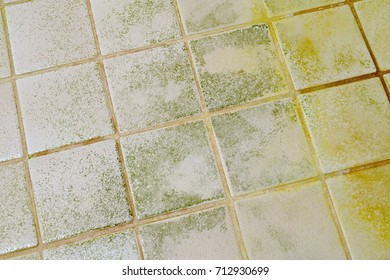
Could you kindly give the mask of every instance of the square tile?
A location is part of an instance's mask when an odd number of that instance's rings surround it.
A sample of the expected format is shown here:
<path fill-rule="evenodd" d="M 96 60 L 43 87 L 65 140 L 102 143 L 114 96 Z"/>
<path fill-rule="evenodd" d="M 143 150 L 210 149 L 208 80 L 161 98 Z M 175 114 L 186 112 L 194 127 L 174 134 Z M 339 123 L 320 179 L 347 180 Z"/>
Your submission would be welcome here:
<path fill-rule="evenodd" d="M 80 0 L 69 0 L 65 1 L 51 0 L 36 0 L 19 5 L 15 5 L 6 7 L 6 11 L 11 44 L 16 74 L 29 72 L 62 64 L 69 63 L 94 56 L 96 52 L 94 41 L 87 9 L 86 1 Z"/>
<path fill-rule="evenodd" d="M 362 1 L 355 3 L 355 7 L 359 18 L 363 27 L 365 35 L 366 35 L 370 45 L 376 58 L 378 64 L 381 70 L 390 70 L 390 54 L 388 50 L 390 43 L 390 23 L 389 19 L 390 9 L 390 0 L 372 0 L 370 1 Z"/>
<path fill-rule="evenodd" d="M 206 128 L 202 122 L 196 122 L 171 128 L 135 135 L 122 139 L 121 143 L 124 151 L 126 166 L 129 174 L 138 216 L 143 218 L 217 199 L 223 198 L 223 192 L 214 160 L 208 140 Z"/>
<path fill-rule="evenodd" d="M 174 6 L 172 1 L 162 0 L 91 0 L 91 4 L 102 53 L 107 54 L 153 44 L 181 37 Z"/>
<path fill-rule="evenodd" d="M 136 129 L 169 121 L 184 117 L 190 116 L 201 112 L 199 107 L 198 94 L 196 87 L 192 70 L 183 44 L 177 44 L 171 46 L 153 49 L 105 60 L 105 65 L 108 81 L 119 126 L 121 131 Z"/>
<path fill-rule="evenodd" d="M 209 109 L 217 109 L 283 93 L 287 91 L 286 85 L 282 70 L 277 58 L 267 25 L 260 25 L 215 36 L 203 38 L 196 41 L 191 41 L 191 48 L 194 54 L 197 68 L 199 73 L 200 81 L 206 101 L 207 105 Z"/>
<path fill-rule="evenodd" d="M 95 229 L 120 224 L 131 220 L 130 211 L 119 162 L 117 150 L 113 140 L 93 144 L 41 157 L 30 159 L 31 174 L 43 242 L 46 243 L 72 236 Z"/>
<path fill-rule="evenodd" d="M 17 158 L 22 156 L 21 138 L 19 130 L 18 118 L 17 113 L 16 106 L 14 98 L 13 89 L 12 83 L 5 83 L 0 85 L 0 161 L 3 161 L 12 159 Z"/>
<path fill-rule="evenodd" d="M 37 245 L 36 235 L 33 218 L 31 205 L 27 188 L 27 182 L 23 163 L 18 163 L 0 167 L 0 250 L 0 254 L 6 253 Z"/>
<path fill-rule="evenodd" d="M 281 45 L 284 56 L 289 70 L 296 88 L 299 89 L 315 86 L 374 72 L 376 71 L 374 64 L 364 42 L 363 38 L 351 12 L 348 6 L 335 8 L 326 10 L 297 16 L 285 19 L 274 23 L 278 39 Z"/>
<path fill-rule="evenodd" d="M 299 11 L 311 9 L 319 7 L 339 3 L 344 1 L 340 0 L 309 0 L 311 1 L 303 0 L 263 0 L 268 14 L 271 17 L 286 15 L 295 13 Z"/>
<path fill-rule="evenodd" d="M 0 78 L 2 78 L 9 77 L 11 73 L 10 74 L 10 69 L 8 53 L 5 36 L 3 23 L 2 19 L 2 15 L 0 13 Z"/>
<path fill-rule="evenodd" d="M 300 98 L 303 108 L 305 117 L 319 158 L 322 169 L 326 173 L 372 162 L 388 159 L 390 156 L 390 106 L 380 80 L 376 78 L 355 83 L 327 89 L 316 92 L 312 94 L 301 95 Z"/>
<path fill-rule="evenodd" d="M 239 249 L 235 239 L 234 230 L 226 208 L 223 207 L 178 218 L 141 227 L 140 229 L 141 241 L 144 253 L 146 259 L 155 260 L 181 260 L 189 260 L 212 259 L 216 260 L 227 259 L 240 259 Z"/>
<path fill-rule="evenodd" d="M 264 19 L 262 9 L 261 0 L 243 0 L 239 1 L 233 0 L 215 0 L 211 1 L 207 0 L 177 0 L 186 33 L 189 34 L 235 25 L 252 22 L 260 21 Z"/>
<path fill-rule="evenodd" d="M 113 133 L 111 118 L 108 108 L 102 80 L 99 72 L 98 65 L 94 63 L 90 63 L 73 67 L 65 68 L 60 70 L 26 78 L 17 81 L 24 125 L 26 132 L 27 144 L 29 153 L 33 153 L 91 139 Z"/>
<path fill-rule="evenodd" d="M 51 260 L 139 260 L 139 254 L 135 236 L 133 231 L 129 230 L 124 232 L 112 234 L 77 243 L 46 250 L 43 253 L 44 259 Z"/>
<path fill-rule="evenodd" d="M 253 108 L 215 117 L 212 120 L 218 143 L 226 169 L 233 195 L 237 195 L 288 183 L 311 177 L 316 176 L 315 168 L 310 154 L 310 150 L 291 99 L 281 101 L 267 104 Z"/>
<path fill-rule="evenodd" d="M 248 253 L 250 259 L 279 259 L 283 260 L 290 259 L 346 259 L 343 250 L 337 231 L 326 202 L 320 183 L 316 182 L 292 189 L 270 193 L 264 195 L 243 200 L 236 202 L 236 208 L 240 225 L 244 240 Z"/>
<path fill-rule="evenodd" d="M 349 248 L 353 259 L 364 259 L 368 260 L 377 259 L 382 259 L 389 260 L 390 256 L 390 187 L 390 166 L 388 165 L 333 178 L 327 180 L 339 219 Z"/>

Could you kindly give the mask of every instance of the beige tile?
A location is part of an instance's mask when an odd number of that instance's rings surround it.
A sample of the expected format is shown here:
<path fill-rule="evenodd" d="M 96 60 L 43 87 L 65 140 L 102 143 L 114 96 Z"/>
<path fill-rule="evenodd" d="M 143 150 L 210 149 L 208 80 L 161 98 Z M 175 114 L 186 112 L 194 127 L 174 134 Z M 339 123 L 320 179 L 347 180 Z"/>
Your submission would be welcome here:
<path fill-rule="evenodd" d="M 2 17 L 1 13 L 0 15 L 0 78 L 3 78 L 8 77 L 11 75 L 10 70 L 9 60 L 5 35 Z"/>
<path fill-rule="evenodd" d="M 386 74 L 388 75 L 384 75 L 384 78 L 386 83 L 389 90 L 390 92 L 390 74 Z"/>
<path fill-rule="evenodd" d="M 265 5 L 268 13 L 270 17 L 276 16 L 287 15 L 301 11 L 315 8 L 319 7 L 333 4 L 343 2 L 342 0 L 309 0 L 311 1 L 303 0 L 263 0 Z"/>

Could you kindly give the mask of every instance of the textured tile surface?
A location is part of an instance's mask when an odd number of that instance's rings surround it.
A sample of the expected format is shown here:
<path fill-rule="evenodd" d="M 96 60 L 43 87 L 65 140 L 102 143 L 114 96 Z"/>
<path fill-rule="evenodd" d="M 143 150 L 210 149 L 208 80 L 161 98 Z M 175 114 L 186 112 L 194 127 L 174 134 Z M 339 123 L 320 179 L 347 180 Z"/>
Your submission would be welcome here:
<path fill-rule="evenodd" d="M 0 13 L 0 78 L 2 78 L 10 76 L 10 69 L 9 60 L 6 42 L 3 23 L 2 16 Z"/>
<path fill-rule="evenodd" d="M 138 250 L 134 233 L 133 231 L 127 231 L 118 233 L 105 236 L 82 242 L 74 244 L 67 245 L 43 251 L 44 259 L 55 260 L 134 260 L 139 259 Z"/>
<path fill-rule="evenodd" d="M 42 157 L 31 159 L 30 166 L 32 179 L 43 241 L 45 243 L 64 238 L 94 229 L 123 223 L 131 220 L 129 207 L 114 141 L 107 141 Z"/>
<path fill-rule="evenodd" d="M 80 0 L 70 0 L 66 1 L 50 0 L 36 0 L 18 5 L 10 6 L 6 8 L 7 18 L 11 44 L 15 67 L 15 70 L 17 74 L 33 71 L 79 60 L 94 56 L 96 52 L 90 22 L 86 5 L 86 1 Z"/>
<path fill-rule="evenodd" d="M 171 0 L 92 0 L 91 2 L 102 53 L 106 54 L 129 49 L 145 46 L 180 37 L 179 29 L 173 4 Z"/>
<path fill-rule="evenodd" d="M 219 208 L 207 211 L 146 226 L 140 227 L 141 241 L 146 259 L 171 259 L 175 260 L 182 259 L 186 260 L 193 259 L 214 259 L 218 260 L 225 259 L 239 259 L 240 256 L 233 229 L 228 213 L 227 209 L 223 208 Z"/>
<path fill-rule="evenodd" d="M 287 190 L 280 192 L 271 193 L 256 197 L 236 202 L 236 207 L 239 221 L 242 231 L 244 240 L 250 259 L 343 259 L 345 258 L 335 225 L 332 219 L 321 188 L 320 182 L 308 184 L 302 187 Z"/>
<path fill-rule="evenodd" d="M 39 260 L 39 256 L 38 253 L 34 253 L 32 254 L 16 257 L 10 260 Z"/>
<path fill-rule="evenodd" d="M 126 164 L 135 198 L 135 204 L 138 216 L 142 218 L 149 216 L 198 204 L 208 200 L 219 199 L 223 197 L 223 193 L 219 178 L 209 144 L 206 129 L 201 121 L 166 129 L 132 136 L 122 139 L 122 144 L 125 156 Z"/>
<path fill-rule="evenodd" d="M 309 0 L 311 1 L 303 0 L 263 0 L 265 5 L 268 13 L 271 17 L 276 16 L 286 15 L 300 11 L 319 7 L 323 6 L 338 3 L 343 1 L 341 0 Z"/>
<path fill-rule="evenodd" d="M 237 195 L 282 184 L 288 183 L 317 175 L 312 161 L 308 145 L 291 99 L 287 99 L 253 108 L 215 117 L 213 123 L 218 141 L 227 170 L 233 194 Z"/>
<path fill-rule="evenodd" d="M 343 169 L 354 166 L 387 159 L 390 157 L 390 107 L 385 93 L 379 79 L 373 79 L 324 90 L 315 93 L 300 96 L 305 115 L 314 144 L 318 154 L 323 171 L 330 172 Z"/>
<path fill-rule="evenodd" d="M 0 84 L 0 161 L 2 161 L 20 157 L 22 156 L 22 152 L 21 141 L 19 130 L 18 119 L 15 101 L 13 91 L 13 87 L 11 83 Z"/>
<path fill-rule="evenodd" d="M 122 131 L 140 128 L 147 126 L 153 125 L 198 113 L 200 113 L 199 102 L 197 98 L 198 94 L 187 54 L 182 43 L 172 46 L 154 49 L 118 57 L 105 61 L 105 65 L 110 89 L 119 126 Z"/>
<path fill-rule="evenodd" d="M 30 200 L 28 194 L 26 177 L 23 163 L 19 163 L 0 167 L 0 250 L 0 254 L 9 252 L 37 245 L 35 230 L 32 213 Z"/>
<path fill-rule="evenodd" d="M 390 211 L 390 165 L 385 166 L 349 174 L 345 176 L 328 179 L 328 183 L 342 227 L 353 259 L 384 259 L 388 260 L 390 257 Z"/>
<path fill-rule="evenodd" d="M 279 41 L 291 75 L 295 86 L 298 89 L 314 86 L 369 73 L 375 72 L 375 68 L 357 25 L 350 10 L 347 6 L 302 15 L 286 19 L 275 23 L 276 32 Z"/>
<path fill-rule="evenodd" d="M 43 74 L 22 79 L 17 81 L 29 153 L 33 153 L 109 134 L 113 132 L 110 116 L 98 67 L 95 63 L 90 63 L 74 67 L 67 68 Z"/>
<path fill-rule="evenodd" d="M 191 42 L 191 47 L 193 51 L 198 69 L 201 84 L 206 101 L 209 109 L 216 109 L 246 102 L 286 92 L 286 86 L 281 68 L 277 59 L 273 44 L 271 41 L 268 28 L 265 24 L 215 36 L 205 38 Z"/>
<path fill-rule="evenodd" d="M 233 0 L 178 0 L 178 4 L 186 33 L 189 34 L 210 30 L 243 23 L 259 21 L 263 18 L 261 4 L 261 0 L 243 0 L 239 1 Z"/>
<path fill-rule="evenodd" d="M 355 4 L 356 10 L 363 27 L 365 33 L 376 58 L 378 63 L 381 70 L 390 70 L 390 54 L 388 50 L 390 43 L 390 23 L 389 19 L 390 9 L 390 0 L 371 0 L 369 1 L 362 1 Z"/>

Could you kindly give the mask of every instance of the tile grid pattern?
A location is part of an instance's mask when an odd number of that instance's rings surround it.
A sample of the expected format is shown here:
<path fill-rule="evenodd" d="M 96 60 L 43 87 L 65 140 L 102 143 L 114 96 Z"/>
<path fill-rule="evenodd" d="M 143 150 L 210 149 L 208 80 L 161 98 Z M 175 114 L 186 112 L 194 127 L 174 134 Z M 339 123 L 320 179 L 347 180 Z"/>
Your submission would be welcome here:
<path fill-rule="evenodd" d="M 233 200 L 228 189 L 225 176 L 210 120 L 210 116 L 221 114 L 230 111 L 235 111 L 242 108 L 248 108 L 271 101 L 283 99 L 288 96 L 293 96 L 300 118 L 310 144 L 312 142 L 309 136 L 307 126 L 303 117 L 302 109 L 297 97 L 299 93 L 303 92 L 295 90 L 285 65 L 284 65 L 280 49 L 277 47 L 279 57 L 282 62 L 284 71 L 288 81 L 290 93 L 285 95 L 274 97 L 259 101 L 255 101 L 210 113 L 208 111 L 201 93 L 200 94 L 202 104 L 203 116 L 199 117 L 192 117 L 144 129 L 123 134 L 119 133 L 112 106 L 112 101 L 109 102 L 115 128 L 115 134 L 106 137 L 93 140 L 43 153 L 35 155 L 36 156 L 84 145 L 108 139 L 115 139 L 119 150 L 120 150 L 119 139 L 121 136 L 133 134 L 162 127 L 175 126 L 184 123 L 196 120 L 205 120 L 212 143 L 213 151 L 218 163 L 218 169 L 223 178 L 227 200 L 209 203 L 201 206 L 196 206 L 189 209 L 181 210 L 173 214 L 169 214 L 139 222 L 135 220 L 129 225 L 122 225 L 117 227 L 115 231 L 130 227 L 137 229 L 139 224 L 147 224 L 160 220 L 222 205 L 229 204 L 233 220 L 236 220 L 235 215 L 235 211 L 232 204 Z M 6 35 L 8 51 L 10 57 L 11 71 L 11 77 L 0 81 L 12 81 L 18 112 L 23 148 L 23 158 L 4 162 L 0 165 L 12 163 L 24 161 L 29 185 L 29 193 L 31 197 L 33 196 L 28 164 L 28 156 L 26 142 L 21 115 L 20 107 L 16 85 L 16 80 L 20 77 L 16 75 L 14 70 L 12 56 L 9 45 L 9 37 L 5 18 L 3 16 L 3 21 Z M 319 173 L 318 178 L 311 178 L 303 181 L 313 181 L 319 178 L 323 184 L 324 190 L 328 198 L 329 206 L 334 214 L 334 208 L 325 182 L 325 178 L 333 177 L 339 175 L 339 172 L 334 172 L 330 174 L 325 174 L 320 171 L 318 160 L 316 156 L 317 166 Z M 326 87 L 330 87 L 352 81 L 370 78 L 375 76 L 380 78 L 388 96 L 389 92 L 382 77 L 390 71 L 378 71 L 374 74 L 364 75 L 364 76 L 326 85 Z M 40 235 L 35 207 L 33 205 L 33 211 L 38 237 L 38 244 L 37 248 L 24 250 L 24 254 L 28 252 L 39 252 L 41 259 L 43 249 L 54 246 L 50 244 L 43 245 Z M 201 35 L 183 37 L 181 40 L 173 40 L 169 43 L 173 43 L 177 41 L 184 41 L 191 60 L 191 54 L 188 47 L 188 40 L 194 38 L 216 33 L 221 31 L 232 30 L 245 26 L 250 26 L 250 24 L 243 24 L 243 25 L 228 27 Z M 365 42 L 377 69 L 379 69 L 374 56 L 365 36 L 353 5 L 356 1 L 346 1 L 345 3 L 349 5 L 359 25 L 360 30 L 364 36 Z M 234 200 L 238 200 L 243 198 L 257 195 L 278 189 L 293 186 L 301 183 L 288 184 L 271 190 L 261 191 L 235 198 Z M 381 162 L 368 164 L 361 167 L 355 168 L 351 170 L 358 170 L 389 164 L 389 159 Z M 99 54 L 97 57 L 78 62 L 77 65 L 89 61 L 98 61 L 103 72 L 103 59 L 106 57 Z M 87 238 L 99 234 L 84 234 L 77 237 L 68 239 L 67 243 Z M 276 36 L 271 24 L 274 19 L 268 19 L 265 21 L 269 24 L 273 41 L 277 45 Z M 123 162 L 123 153 L 121 150 L 120 154 L 122 168 L 126 174 Z M 99 50 L 97 37 L 95 29 L 93 30 L 97 49 Z M 241 239 L 241 246 L 243 256 L 246 256 L 245 248 Z M 141 49 L 146 49 L 163 45 L 168 44 L 167 42 L 153 46 L 149 46 Z M 101 233 L 106 234 L 114 229 L 102 230 Z M 118 56 L 123 54 L 123 52 L 107 56 L 109 57 Z M 93 22 L 90 5 L 88 6 L 92 24 Z M 315 90 L 319 87 L 312 89 L 306 89 L 304 92 L 310 92 Z M 33 74 L 49 71 L 46 69 L 35 72 Z M 109 97 L 107 82 L 105 78 L 105 86 Z M 16 254 L 14 253 L 8 254 L 11 256 L 23 254 L 21 252 Z M 12 5 L 22 3 L 27 1 L 13 2 Z M 132 213 L 134 214 L 134 207 L 133 202 L 131 203 Z M 236 224 L 238 235 L 240 235 L 237 221 Z M 345 248 L 347 256 L 350 258 L 347 247 Z M 132 201 L 128 185 L 129 200 Z M 4 2 L 0 1 L 1 8 L 4 6 Z M 199 80 L 197 81 L 197 85 L 200 92 Z M 195 74 L 194 65 L 192 60 L 192 67 Z M 32 73 L 21 75 L 22 76 L 32 75 Z M 333 215 L 337 225 L 337 217 Z M 140 244 L 138 235 L 139 248 L 142 250 Z M 183 28 L 181 23 L 181 30 L 183 33 Z M 58 241 L 56 245 L 61 244 Z M 305 11 L 300 13 L 309 12 Z"/>

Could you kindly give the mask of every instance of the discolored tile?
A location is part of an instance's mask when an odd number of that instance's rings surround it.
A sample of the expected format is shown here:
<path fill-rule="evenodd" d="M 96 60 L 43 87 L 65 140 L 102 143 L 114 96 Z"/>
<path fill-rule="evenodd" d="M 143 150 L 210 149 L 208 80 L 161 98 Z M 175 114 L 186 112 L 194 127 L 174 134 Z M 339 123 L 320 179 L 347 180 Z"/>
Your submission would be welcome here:
<path fill-rule="evenodd" d="M 276 192 L 270 193 L 236 202 L 236 208 L 241 229 L 244 240 L 250 259 L 346 259 L 343 250 L 337 231 L 326 202 L 324 194 L 321 188 L 321 184 L 318 182 L 305 185 L 297 188 Z"/>
<path fill-rule="evenodd" d="M 4 30 L 3 21 L 2 15 L 0 13 L 0 78 L 2 78 L 9 77 L 11 73 L 10 74 L 10 69 L 9 60 L 6 42 Z"/>
<path fill-rule="evenodd" d="M 70 244 L 46 250 L 43 253 L 44 259 L 53 260 L 139 260 L 139 255 L 135 236 L 133 231 L 129 230 L 124 232 L 112 234 L 73 244 Z"/>
<path fill-rule="evenodd" d="M 87 9 L 86 1 L 80 0 L 69 0 L 64 2 L 55 0 L 35 0 L 18 5 L 14 5 L 6 7 L 6 11 L 12 51 L 15 67 L 16 74 L 29 72 L 51 67 L 62 64 L 69 63 L 94 56 L 96 52 L 94 41 Z"/>
<path fill-rule="evenodd" d="M 130 212 L 116 148 L 114 140 L 110 140 L 41 157 L 30 159 L 31 174 L 43 242 L 46 243 L 68 237 L 91 230 L 120 224 L 131 220 Z"/>
<path fill-rule="evenodd" d="M 126 162 L 126 167 L 128 171 L 135 200 L 135 205 L 139 219 L 170 211 L 202 203 L 208 201 L 223 198 L 223 192 L 212 153 L 209 145 L 206 128 L 202 122 L 195 122 L 171 128 L 130 136 L 121 140 Z"/>
<path fill-rule="evenodd" d="M 363 38 L 351 12 L 348 6 L 340 7 L 317 12 L 310 13 L 289 18 L 274 23 L 278 39 L 281 45 L 284 56 L 289 70 L 296 88 L 299 89 L 315 86 L 374 72 L 376 71 L 374 64 L 366 47 Z"/>
<path fill-rule="evenodd" d="M 23 163 L 18 163 L 0 167 L 0 250 L 0 254 L 2 254 L 30 247 L 37 246 L 37 241 L 32 212 L 32 209 L 27 188 L 27 181 Z"/>
<path fill-rule="evenodd" d="M 390 92 L 390 74 L 386 74 L 388 75 L 384 75 L 384 78 L 386 83 L 389 90 Z"/>
<path fill-rule="evenodd" d="M 390 166 L 388 165 L 353 173 L 343 176 L 328 179 L 327 181 L 344 234 L 353 259 L 383 259 L 388 260 L 390 257 L 390 229 L 389 225 L 390 221 Z"/>
<path fill-rule="evenodd" d="M 218 35 L 204 38 L 195 41 L 191 41 L 191 48 L 194 54 L 202 88 L 208 108 L 212 110 L 276 95 L 286 93 L 287 89 L 283 74 L 275 52 L 274 46 L 270 37 L 268 26 L 264 24 L 259 26 L 252 26 L 252 27 Z"/>
<path fill-rule="evenodd" d="M 170 259 L 175 260 L 204 259 L 213 259 L 217 260 L 226 259 L 239 259 L 240 255 L 238 247 L 236 242 L 232 225 L 226 208 L 219 208 L 206 211 L 145 226 L 140 227 L 141 241 L 146 259 L 154 260 L 159 260 Z"/>
<path fill-rule="evenodd" d="M 233 195 L 237 195 L 292 182 L 315 176 L 316 172 L 307 142 L 291 99 L 270 103 L 253 108 L 215 117 L 212 120 L 218 142 L 227 171 L 229 181 Z"/>
<path fill-rule="evenodd" d="M 390 158 L 390 106 L 380 80 L 376 78 L 355 83 L 327 89 L 310 94 L 301 95 L 300 99 L 303 107 L 304 113 L 323 171 L 327 173 L 355 166 Z"/>
<path fill-rule="evenodd" d="M 301 11 L 315 8 L 319 7 L 339 3 L 344 1 L 340 0 L 309 0 L 311 1 L 303 0 L 263 0 L 265 5 L 268 13 L 271 17 L 278 16 L 287 15 Z"/>
<path fill-rule="evenodd" d="M 178 25 L 175 10 L 172 1 L 162 0 L 91 0 L 91 3 L 102 53 L 107 54 L 157 43 L 180 37 L 180 33 Z"/>
<path fill-rule="evenodd" d="M 187 54 L 184 48 L 184 44 L 178 44 L 167 47 L 158 48 L 109 59 L 104 62 L 108 79 L 109 86 L 120 130 L 123 131 L 142 128 L 148 126 L 157 124 L 196 114 L 201 112 L 199 107 L 198 94 Z"/>
<path fill-rule="evenodd" d="M 102 81 L 99 72 L 98 65 L 94 63 L 88 63 L 51 72 L 18 80 L 17 83 L 26 135 L 28 149 L 29 153 L 33 153 L 91 139 L 113 133 L 110 114 L 107 105 Z"/>

